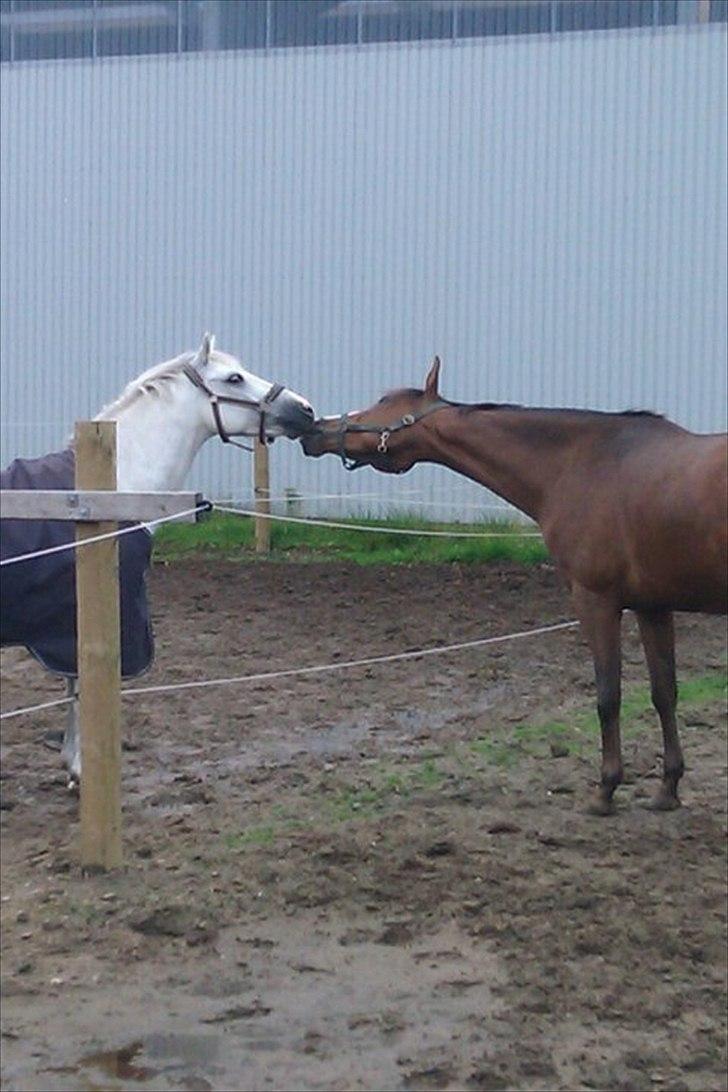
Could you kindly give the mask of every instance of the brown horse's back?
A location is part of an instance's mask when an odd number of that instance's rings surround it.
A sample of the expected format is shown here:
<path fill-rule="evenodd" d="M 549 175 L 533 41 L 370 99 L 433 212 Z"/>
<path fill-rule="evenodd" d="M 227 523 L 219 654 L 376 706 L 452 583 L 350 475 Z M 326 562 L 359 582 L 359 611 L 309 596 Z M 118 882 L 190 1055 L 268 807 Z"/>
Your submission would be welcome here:
<path fill-rule="evenodd" d="M 625 417 L 623 429 L 617 417 L 613 434 L 599 437 L 574 464 L 559 492 L 544 527 L 547 542 L 570 580 L 598 593 L 608 589 L 621 607 L 646 610 L 665 609 L 719 613 L 728 611 L 728 438 L 724 435 L 695 435 L 661 419 Z M 550 542 L 549 525 L 554 528 Z"/>

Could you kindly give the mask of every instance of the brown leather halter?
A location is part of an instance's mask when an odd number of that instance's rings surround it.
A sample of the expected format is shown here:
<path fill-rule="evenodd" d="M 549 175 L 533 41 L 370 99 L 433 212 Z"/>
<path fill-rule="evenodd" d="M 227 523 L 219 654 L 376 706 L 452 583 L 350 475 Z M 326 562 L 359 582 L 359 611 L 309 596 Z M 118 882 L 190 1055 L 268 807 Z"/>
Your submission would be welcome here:
<path fill-rule="evenodd" d="M 349 420 L 349 415 L 345 414 L 339 418 L 337 431 L 339 438 L 339 454 L 344 468 L 351 471 L 370 464 L 365 460 L 360 460 L 347 456 L 345 450 L 345 437 L 348 432 L 367 433 L 375 433 L 379 435 L 379 442 L 377 446 L 377 453 L 384 455 L 388 454 L 388 441 L 392 434 L 416 423 L 433 413 L 443 408 L 450 407 L 452 403 L 442 399 L 438 399 L 417 413 L 406 413 L 397 421 L 390 425 L 385 426 L 360 424 Z M 393 471 L 398 474 L 403 471 Z"/>
<path fill-rule="evenodd" d="M 231 438 L 223 424 L 220 409 L 220 404 L 229 404 L 253 407 L 259 414 L 259 438 L 261 443 L 265 443 L 265 420 L 271 405 L 286 387 L 279 383 L 273 383 L 263 398 L 258 401 L 229 395 L 219 395 L 209 388 L 200 374 L 191 364 L 184 364 L 182 370 L 194 386 L 203 391 L 209 398 L 217 431 L 221 441 L 251 452 L 252 448 Z"/>

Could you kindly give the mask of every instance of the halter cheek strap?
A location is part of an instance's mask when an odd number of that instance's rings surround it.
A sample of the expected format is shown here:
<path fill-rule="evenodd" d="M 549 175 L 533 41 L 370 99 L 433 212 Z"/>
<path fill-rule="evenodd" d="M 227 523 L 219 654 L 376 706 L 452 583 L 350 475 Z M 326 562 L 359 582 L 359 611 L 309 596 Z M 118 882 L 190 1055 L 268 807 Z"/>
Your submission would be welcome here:
<path fill-rule="evenodd" d="M 224 426 L 220 410 L 220 404 L 230 404 L 254 408 L 259 414 L 259 438 L 261 443 L 265 443 L 265 420 L 272 404 L 286 387 L 279 383 L 273 383 L 263 398 L 258 401 L 227 395 L 219 395 L 210 389 L 198 371 L 187 363 L 182 370 L 193 385 L 204 392 L 210 400 L 215 425 L 219 436 L 223 443 L 230 444 L 247 451 L 253 451 L 251 447 L 231 438 Z"/>
<path fill-rule="evenodd" d="M 279 383 L 274 383 L 261 401 L 259 412 L 260 416 L 259 436 L 261 443 L 265 443 L 265 417 L 269 407 L 285 389 L 283 385 Z"/>

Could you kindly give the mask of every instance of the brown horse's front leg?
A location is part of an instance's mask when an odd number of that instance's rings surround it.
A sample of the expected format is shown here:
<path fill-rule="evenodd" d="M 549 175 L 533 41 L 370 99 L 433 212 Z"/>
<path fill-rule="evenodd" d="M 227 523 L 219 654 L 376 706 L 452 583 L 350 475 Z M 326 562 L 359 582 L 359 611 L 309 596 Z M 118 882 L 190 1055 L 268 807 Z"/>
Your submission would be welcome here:
<path fill-rule="evenodd" d="M 654 807 L 659 810 L 671 810 L 681 806 L 677 791 L 679 781 L 684 772 L 684 761 L 679 739 L 676 717 L 677 692 L 675 662 L 674 621 L 671 611 L 639 611 L 637 617 L 650 675 L 652 700 L 661 722 L 664 746 L 663 782 L 654 802 Z"/>
<path fill-rule="evenodd" d="M 597 694 L 597 706 L 601 730 L 602 746 L 601 783 L 589 810 L 592 814 L 607 815 L 614 813 L 613 793 L 623 779 L 620 728 L 621 678 L 621 610 L 611 602 L 577 585 L 572 589 L 575 604 L 583 632 L 591 648 L 594 663 Z"/>

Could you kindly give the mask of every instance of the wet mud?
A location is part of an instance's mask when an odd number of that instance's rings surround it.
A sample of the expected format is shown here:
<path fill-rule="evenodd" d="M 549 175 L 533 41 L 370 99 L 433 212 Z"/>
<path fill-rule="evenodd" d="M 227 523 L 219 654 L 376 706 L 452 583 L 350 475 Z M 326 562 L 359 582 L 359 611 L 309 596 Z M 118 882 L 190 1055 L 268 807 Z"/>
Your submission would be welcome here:
<path fill-rule="evenodd" d="M 680 727 L 687 765 L 680 812 L 657 814 L 647 807 L 659 784 L 661 745 L 634 623 L 625 619 L 625 783 L 616 816 L 602 820 L 585 813 L 599 763 L 590 656 L 575 630 L 425 660 L 124 701 L 124 870 L 85 878 L 78 869 L 78 801 L 67 793 L 58 755 L 43 745 L 43 736 L 63 721 L 58 709 L 2 723 L 2 1089 L 137 1089 L 508 1089 L 725 1090 L 726 906 L 726 701 L 711 683 L 725 666 L 725 620 L 684 616 L 678 620 L 678 665 L 685 695 Z M 507 565 L 376 568 L 188 561 L 154 568 L 150 583 L 158 658 L 142 684 L 228 676 L 376 655 L 512 632 L 572 618 L 568 599 L 549 565 L 530 570 Z M 63 689 L 18 649 L 2 652 L 3 710 L 58 696 Z"/>

